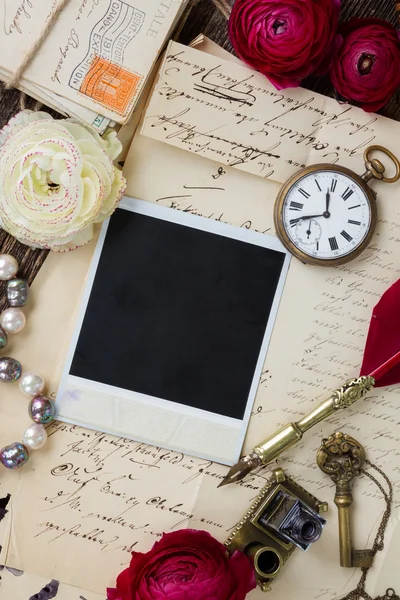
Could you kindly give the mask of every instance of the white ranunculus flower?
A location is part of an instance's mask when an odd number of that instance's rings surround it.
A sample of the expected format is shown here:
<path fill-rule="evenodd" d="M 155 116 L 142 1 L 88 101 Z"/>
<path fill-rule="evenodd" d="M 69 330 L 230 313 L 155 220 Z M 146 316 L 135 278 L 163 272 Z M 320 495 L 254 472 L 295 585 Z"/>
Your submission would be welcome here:
<path fill-rule="evenodd" d="M 73 249 L 87 243 L 93 237 L 93 224 L 103 221 L 114 211 L 126 188 L 126 182 L 121 171 L 112 164 L 123 148 L 114 130 L 101 137 L 89 127 L 72 119 L 56 120 L 47 113 L 24 110 L 13 118 L 0 132 L 0 226 L 22 242 L 35 247 L 39 247 L 61 252 Z"/>

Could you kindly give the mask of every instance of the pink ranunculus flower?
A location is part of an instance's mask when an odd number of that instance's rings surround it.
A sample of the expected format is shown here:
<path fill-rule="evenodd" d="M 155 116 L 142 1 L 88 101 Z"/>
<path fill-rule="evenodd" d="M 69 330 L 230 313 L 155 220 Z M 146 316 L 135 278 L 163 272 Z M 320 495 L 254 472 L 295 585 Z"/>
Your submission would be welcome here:
<path fill-rule="evenodd" d="M 236 0 L 229 21 L 229 35 L 235 50 L 240 58 L 252 67 L 265 75 L 273 84 L 278 89 L 298 86 L 304 78 L 312 73 L 321 74 L 328 71 L 337 42 L 336 30 L 338 23 L 340 0 Z"/>
<path fill-rule="evenodd" d="M 130 566 L 118 576 L 116 588 L 107 589 L 107 600 L 243 600 L 249 591 L 255 588 L 255 575 L 251 560 L 238 550 L 229 558 L 226 548 L 205 531 L 187 529 L 165 534 L 147 554 L 133 552 Z"/>
<path fill-rule="evenodd" d="M 400 45 L 399 32 L 388 22 L 377 19 L 352 19 L 341 26 L 339 30 L 343 40 L 339 50 L 332 64 L 330 71 L 331 80 L 336 89 L 345 100 L 356 102 L 360 107 L 369 112 L 374 112 L 383 107 L 400 84 Z"/>

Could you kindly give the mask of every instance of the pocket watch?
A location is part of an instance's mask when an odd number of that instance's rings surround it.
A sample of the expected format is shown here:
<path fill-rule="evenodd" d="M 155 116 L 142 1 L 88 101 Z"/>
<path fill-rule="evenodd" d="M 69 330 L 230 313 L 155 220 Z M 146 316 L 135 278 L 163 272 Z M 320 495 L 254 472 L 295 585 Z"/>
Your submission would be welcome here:
<path fill-rule="evenodd" d="M 374 232 L 377 220 L 376 192 L 367 184 L 374 178 L 387 183 L 394 183 L 400 179 L 400 162 L 390 151 L 381 146 L 374 145 L 365 150 L 364 157 L 366 172 L 361 176 L 347 168 L 330 164 L 317 164 L 301 170 L 285 183 L 277 197 L 274 212 L 274 220 L 277 235 L 288 251 L 304 263 L 322 266 L 334 266 L 346 263 L 357 257 L 367 246 Z M 384 177 L 385 168 L 381 161 L 370 157 L 375 150 L 382 152 L 393 161 L 397 170 L 393 177 Z"/>

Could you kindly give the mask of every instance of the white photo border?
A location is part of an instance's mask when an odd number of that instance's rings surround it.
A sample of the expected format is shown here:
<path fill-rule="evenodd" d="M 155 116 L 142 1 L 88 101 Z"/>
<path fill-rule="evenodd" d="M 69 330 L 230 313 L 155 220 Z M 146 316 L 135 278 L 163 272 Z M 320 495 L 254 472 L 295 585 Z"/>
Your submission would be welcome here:
<path fill-rule="evenodd" d="M 153 203 L 124 196 L 118 208 L 237 240 L 280 252 L 285 256 L 274 298 L 254 372 L 243 419 L 235 419 L 159 398 L 152 397 L 120 388 L 71 376 L 70 370 L 92 289 L 110 220 L 104 221 L 90 267 L 74 331 L 69 348 L 57 398 L 58 419 L 62 421 L 147 443 L 227 465 L 232 465 L 239 459 L 277 314 L 290 264 L 291 256 L 276 237 L 256 232 Z M 180 415 L 181 421 L 178 430 L 194 419 L 205 427 L 209 427 L 206 448 L 204 443 L 193 443 L 193 447 L 187 447 L 187 442 L 180 442 L 177 437 L 162 440 L 153 438 L 152 432 L 156 431 L 158 427 L 150 426 L 148 431 L 125 431 L 123 426 L 111 424 L 121 422 L 121 414 L 125 415 L 122 421 L 126 424 L 126 404 L 131 398 L 133 411 L 135 405 L 147 406 L 149 413 L 149 422 L 154 423 L 154 416 L 158 413 L 165 423 L 169 415 Z M 218 427 L 223 428 L 224 433 L 219 440 L 215 438 Z M 85 397 L 95 394 L 85 410 Z M 81 393 L 85 396 L 77 402 L 72 399 Z M 106 408 L 107 397 L 114 406 Z M 198 431 L 198 425 L 193 421 L 194 432 Z M 97 411 L 93 412 L 95 399 Z M 193 433 L 189 438 L 193 440 Z"/>

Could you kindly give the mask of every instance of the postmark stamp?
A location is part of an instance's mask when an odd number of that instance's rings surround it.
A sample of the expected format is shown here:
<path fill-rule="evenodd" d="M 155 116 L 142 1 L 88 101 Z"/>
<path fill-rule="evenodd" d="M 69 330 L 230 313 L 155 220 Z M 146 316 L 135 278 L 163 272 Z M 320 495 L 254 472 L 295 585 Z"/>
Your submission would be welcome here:
<path fill-rule="evenodd" d="M 91 32 L 88 51 L 85 57 L 73 71 L 69 81 L 69 86 L 122 116 L 126 116 L 140 88 L 144 78 L 143 74 L 130 72 L 124 65 L 124 56 L 126 48 L 130 42 L 139 32 L 146 18 L 146 13 L 129 5 L 121 0 L 111 0 L 106 12 L 93 28 Z"/>

